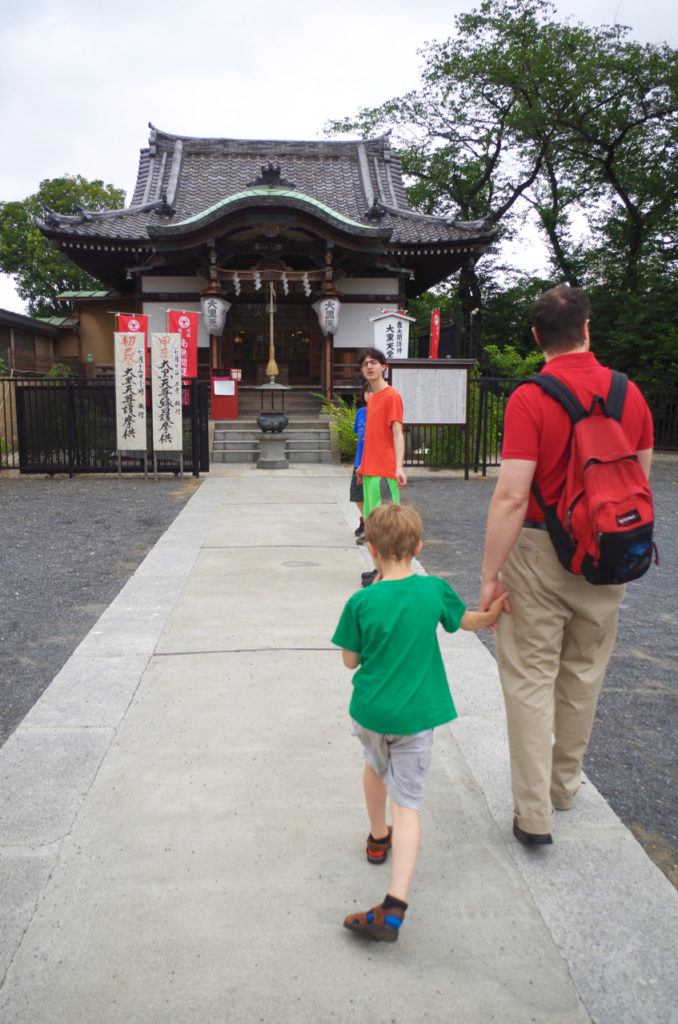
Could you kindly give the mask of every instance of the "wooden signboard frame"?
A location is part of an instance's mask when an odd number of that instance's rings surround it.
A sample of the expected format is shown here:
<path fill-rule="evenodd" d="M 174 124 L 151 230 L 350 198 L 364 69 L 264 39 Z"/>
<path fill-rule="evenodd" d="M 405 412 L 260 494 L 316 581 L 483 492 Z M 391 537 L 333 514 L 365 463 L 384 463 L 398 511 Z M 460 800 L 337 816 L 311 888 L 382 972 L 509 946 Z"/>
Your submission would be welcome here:
<path fill-rule="evenodd" d="M 464 479 L 469 478 L 469 429 L 470 397 L 470 370 L 477 364 L 475 359 L 405 359 L 389 361 L 389 383 L 399 391 L 403 400 L 404 414 L 404 426 L 455 425 L 464 428 Z"/>

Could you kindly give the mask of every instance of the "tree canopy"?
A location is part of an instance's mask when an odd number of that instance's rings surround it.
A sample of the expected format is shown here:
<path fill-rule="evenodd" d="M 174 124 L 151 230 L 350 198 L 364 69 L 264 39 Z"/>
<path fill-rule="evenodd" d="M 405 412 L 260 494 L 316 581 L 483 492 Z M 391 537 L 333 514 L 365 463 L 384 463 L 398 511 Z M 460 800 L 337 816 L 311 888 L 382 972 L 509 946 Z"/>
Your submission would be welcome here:
<path fill-rule="evenodd" d="M 620 26 L 593 27 L 554 20 L 554 6 L 547 0 L 485 0 L 478 9 L 455 17 L 456 34 L 444 41 L 429 43 L 422 51 L 421 88 L 328 125 L 329 131 L 368 135 L 389 130 L 401 158 L 411 204 L 426 213 L 454 214 L 465 219 L 485 218 L 500 226 L 502 239 L 512 239 L 531 217 L 547 247 L 548 259 L 540 278 L 584 287 L 593 294 L 602 291 L 636 297 L 677 289 L 678 225 L 678 52 L 667 45 L 643 45 L 628 38 L 629 30 Z M 458 301 L 464 313 L 483 304 L 489 283 L 496 300 L 497 272 L 512 285 L 516 269 L 501 264 L 501 248 L 481 262 L 482 273 L 462 272 L 457 283 Z"/>
<path fill-rule="evenodd" d="M 36 225 L 35 218 L 41 218 L 46 207 L 63 214 L 76 213 L 82 208 L 97 210 L 121 208 L 124 204 L 125 192 L 111 185 L 105 185 L 101 180 L 89 181 L 79 175 L 66 177 L 42 180 L 37 192 L 21 201 L 0 202 L 0 270 L 12 276 L 19 296 L 27 302 L 29 313 L 34 316 L 59 315 L 64 311 L 56 297 L 63 291 L 96 289 L 98 282 L 88 274 L 48 245 L 47 240 Z"/>

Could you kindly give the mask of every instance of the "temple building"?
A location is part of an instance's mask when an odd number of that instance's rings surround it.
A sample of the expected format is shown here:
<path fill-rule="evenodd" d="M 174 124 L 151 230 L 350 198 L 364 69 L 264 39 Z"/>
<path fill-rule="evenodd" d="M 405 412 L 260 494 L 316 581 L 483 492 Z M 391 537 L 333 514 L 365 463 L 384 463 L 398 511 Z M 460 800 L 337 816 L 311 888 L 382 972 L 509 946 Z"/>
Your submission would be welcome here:
<path fill-rule="evenodd" d="M 48 210 L 39 225 L 51 244 L 102 282 L 102 291 L 72 296 L 80 332 L 57 343 L 57 355 L 97 366 L 112 364 L 115 313 L 148 314 L 150 332 L 166 332 L 166 310 L 200 311 L 212 296 L 227 310 L 223 331 L 217 334 L 206 315 L 199 317 L 198 376 L 207 378 L 216 367 L 240 369 L 243 385 L 262 383 L 273 336 L 280 383 L 326 390 L 342 384 L 354 374 L 356 351 L 375 342 L 371 318 L 384 311 L 406 311 L 408 301 L 479 258 L 494 239 L 496 229 L 484 221 L 467 222 L 416 213 L 408 207 L 399 159 L 391 149 L 388 136 L 356 141 L 259 141 L 184 137 L 160 131 L 151 125 L 149 145 L 141 150 L 136 185 L 130 204 L 123 209 L 62 215 Z"/>

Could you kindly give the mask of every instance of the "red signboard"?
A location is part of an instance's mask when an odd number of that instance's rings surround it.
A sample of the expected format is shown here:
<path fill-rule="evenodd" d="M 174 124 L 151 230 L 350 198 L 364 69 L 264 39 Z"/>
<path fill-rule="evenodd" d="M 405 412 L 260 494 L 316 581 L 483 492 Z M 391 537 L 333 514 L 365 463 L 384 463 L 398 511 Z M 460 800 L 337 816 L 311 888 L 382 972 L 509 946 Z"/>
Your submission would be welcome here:
<path fill-rule="evenodd" d="M 179 333 L 181 337 L 181 372 L 182 378 L 193 378 L 197 376 L 198 319 L 198 313 L 168 310 L 168 333 Z"/>
<path fill-rule="evenodd" d="M 118 324 L 117 331 L 124 334 L 135 333 L 140 333 L 144 334 L 145 370 L 146 377 L 148 375 L 148 316 L 137 314 L 125 314 L 117 313 Z"/>

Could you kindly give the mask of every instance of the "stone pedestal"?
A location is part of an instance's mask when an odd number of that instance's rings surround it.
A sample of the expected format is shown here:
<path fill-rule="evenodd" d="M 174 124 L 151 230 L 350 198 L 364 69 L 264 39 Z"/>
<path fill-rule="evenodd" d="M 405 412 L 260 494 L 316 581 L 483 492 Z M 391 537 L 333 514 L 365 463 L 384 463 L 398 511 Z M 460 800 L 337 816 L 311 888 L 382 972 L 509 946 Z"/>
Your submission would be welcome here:
<path fill-rule="evenodd" d="M 285 450 L 285 438 L 279 433 L 277 434 L 263 434 L 260 440 L 260 454 L 257 463 L 257 469 L 285 469 L 289 468 L 289 464 Z"/>

